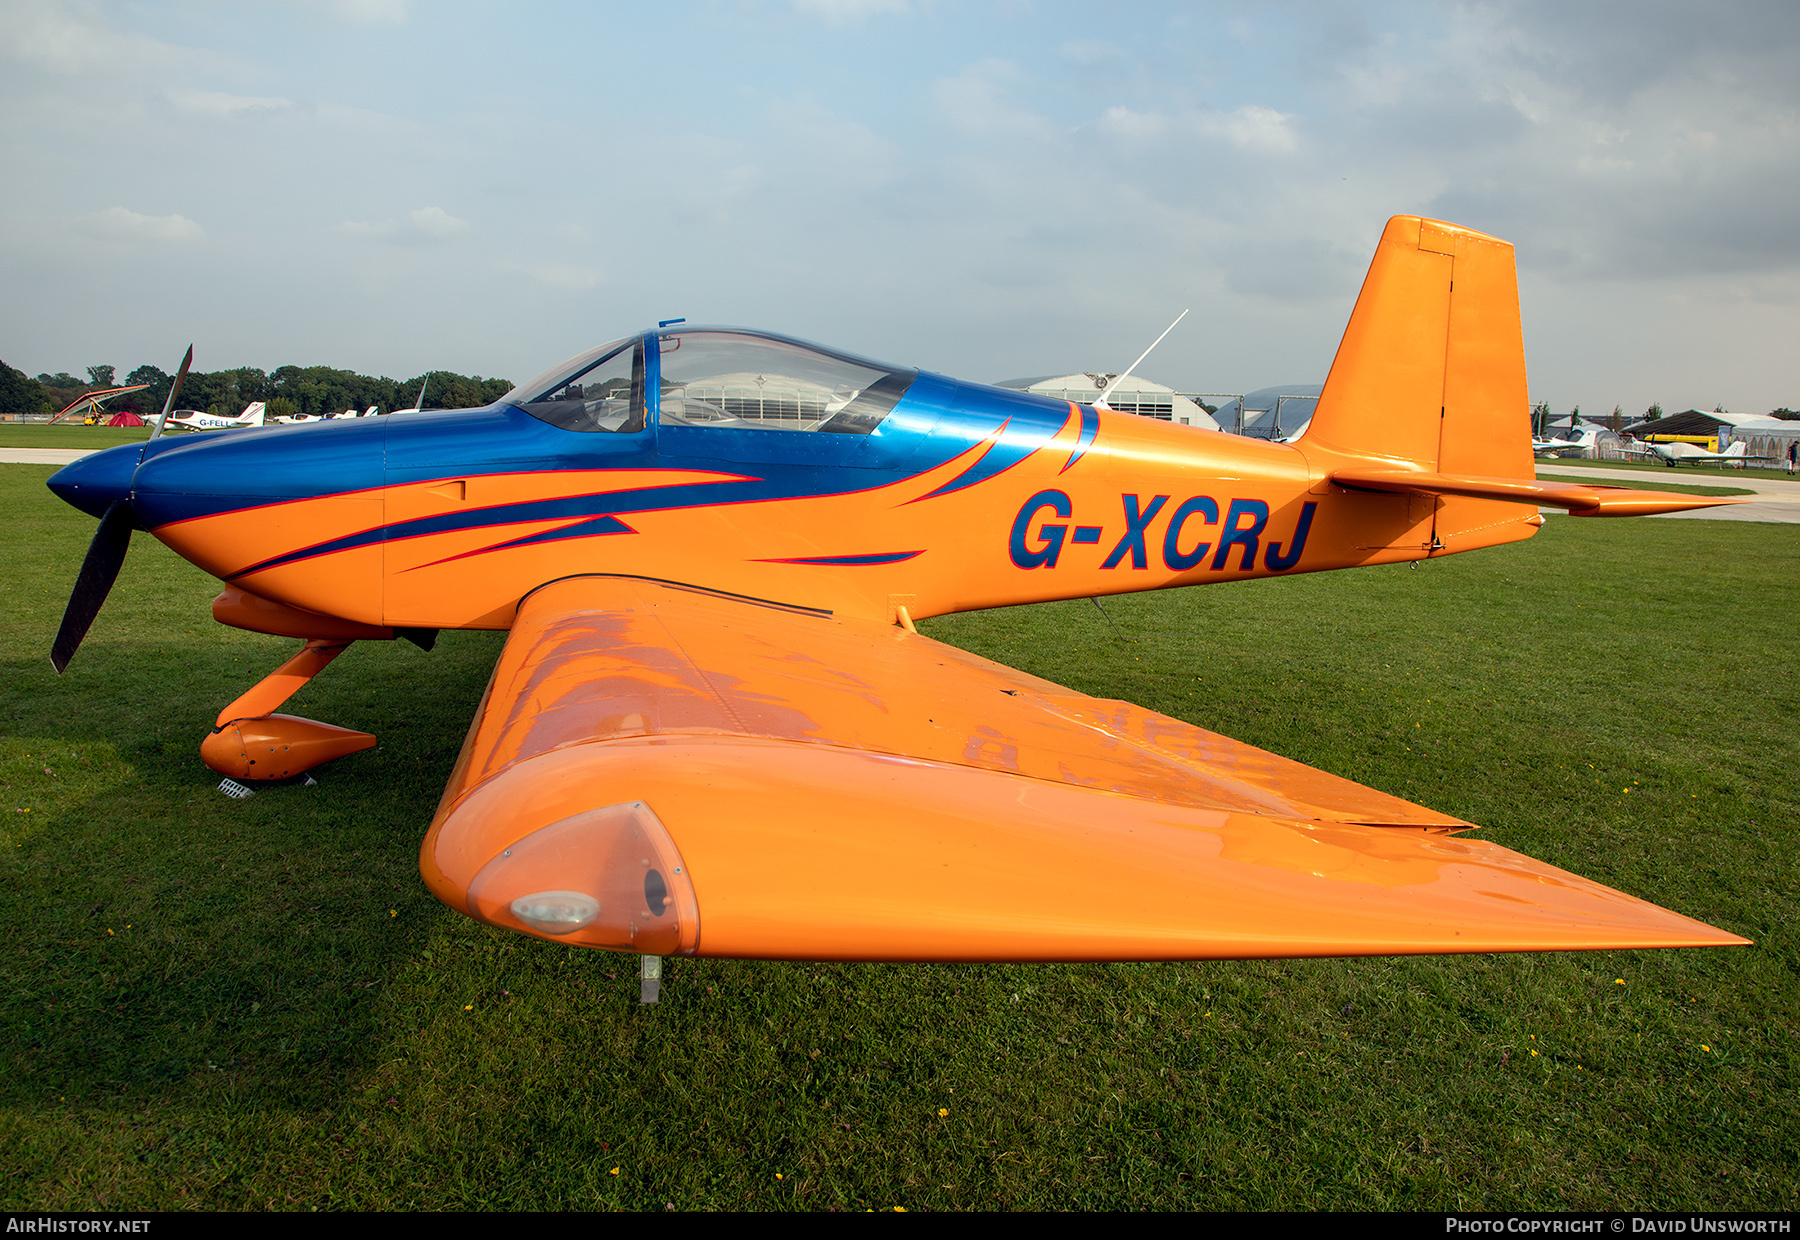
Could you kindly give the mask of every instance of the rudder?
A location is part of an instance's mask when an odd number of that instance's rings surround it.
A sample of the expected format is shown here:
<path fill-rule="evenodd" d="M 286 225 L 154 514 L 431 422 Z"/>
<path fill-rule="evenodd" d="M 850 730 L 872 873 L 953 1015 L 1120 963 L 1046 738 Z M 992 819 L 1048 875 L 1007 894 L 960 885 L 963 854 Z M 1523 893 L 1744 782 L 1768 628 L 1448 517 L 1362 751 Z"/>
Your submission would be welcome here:
<path fill-rule="evenodd" d="M 1516 271 L 1512 244 L 1466 228 L 1415 216 L 1396 216 L 1387 224 L 1306 434 L 1306 440 L 1343 453 L 1441 473 L 1526 479 L 1534 476 Z"/>

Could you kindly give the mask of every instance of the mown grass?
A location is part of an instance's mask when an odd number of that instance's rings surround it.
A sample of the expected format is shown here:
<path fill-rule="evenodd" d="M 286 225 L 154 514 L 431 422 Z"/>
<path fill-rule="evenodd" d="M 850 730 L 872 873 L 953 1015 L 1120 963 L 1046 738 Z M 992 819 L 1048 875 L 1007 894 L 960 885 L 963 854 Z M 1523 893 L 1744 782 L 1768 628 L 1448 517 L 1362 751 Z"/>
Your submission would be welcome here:
<path fill-rule="evenodd" d="M 1720 496 L 1751 495 L 1757 492 L 1740 487 L 1728 487 L 1667 483 L 1622 478 L 1602 484 L 1633 489 L 1670 491 L 1680 493 Z M 1597 484 L 1599 480 L 1589 477 L 1553 474 L 1540 470 L 1536 475 L 1539 480 L 1559 482 Z"/>
<path fill-rule="evenodd" d="M 266 789 L 247 802 L 219 796 L 195 749 L 216 708 L 274 665 L 292 644 L 213 625 L 205 606 L 217 585 L 141 534 L 97 628 L 60 681 L 44 657 L 93 523 L 49 497 L 37 467 L 0 468 L 0 505 L 12 534 L 0 551 L 0 1164 L 5 1208 L 1270 1208 L 1794 1208 L 1799 1195 L 1794 916 L 1800 760 L 1791 662 L 1800 534 L 1795 527 L 1695 521 L 1551 521 L 1533 542 L 1433 563 L 1122 598 L 942 618 L 931 634 L 1093 694 L 1123 697 L 1484 824 L 1488 838 L 1758 940 L 1731 950 L 1337 961 L 1071 966 L 868 966 L 670 961 L 661 1005 L 638 1007 L 631 960 L 530 941 L 469 922 L 432 901 L 416 877 L 416 847 L 501 642 L 496 634 L 446 634 L 430 656 L 402 644 L 359 644 L 293 701 L 293 711 L 380 734 L 382 746 L 322 770 L 320 786 Z"/>
<path fill-rule="evenodd" d="M 29 448 L 65 448 L 73 450 L 98 450 L 124 443 L 146 440 L 150 435 L 150 427 L 113 427 L 76 424 L 56 424 L 0 423 L 0 448 L 22 447 Z"/>

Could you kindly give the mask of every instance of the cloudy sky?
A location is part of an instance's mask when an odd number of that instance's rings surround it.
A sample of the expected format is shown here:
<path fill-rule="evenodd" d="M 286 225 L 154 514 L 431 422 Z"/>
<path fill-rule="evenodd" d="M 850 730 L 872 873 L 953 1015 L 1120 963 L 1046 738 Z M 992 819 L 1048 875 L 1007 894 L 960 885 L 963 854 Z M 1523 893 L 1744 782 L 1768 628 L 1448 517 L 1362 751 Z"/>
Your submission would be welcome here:
<path fill-rule="evenodd" d="M 0 2 L 0 358 L 28 372 L 174 364 L 192 339 L 198 368 L 325 364 L 399 376 L 436 368 L 521 379 L 563 356 L 667 317 L 758 326 L 972 379 L 1123 367 L 1185 307 L 1194 311 L 1143 368 L 1148 376 L 1187 390 L 1229 391 L 1322 380 L 1384 220 L 1396 212 L 1433 215 L 1511 239 L 1518 247 L 1532 393 L 1558 410 L 1800 407 L 1800 9 L 1791 0 L 1466 3 L 1056 3 L 1049 0 L 702 0 L 661 4 L 491 4 L 402 0 L 122 3 Z"/>

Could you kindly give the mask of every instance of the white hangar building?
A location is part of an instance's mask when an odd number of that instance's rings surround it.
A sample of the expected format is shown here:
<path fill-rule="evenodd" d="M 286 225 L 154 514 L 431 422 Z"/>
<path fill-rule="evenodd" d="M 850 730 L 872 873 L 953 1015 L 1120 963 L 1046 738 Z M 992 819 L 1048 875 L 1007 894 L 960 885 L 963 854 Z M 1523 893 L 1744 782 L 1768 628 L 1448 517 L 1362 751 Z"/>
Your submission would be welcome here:
<path fill-rule="evenodd" d="M 1065 375 L 1013 379 L 1000 382 L 996 386 L 1083 404 L 1092 404 L 1104 394 L 1112 410 L 1217 431 L 1220 426 L 1199 404 L 1168 387 L 1131 375 L 1118 384 L 1116 373 L 1092 372 Z"/>

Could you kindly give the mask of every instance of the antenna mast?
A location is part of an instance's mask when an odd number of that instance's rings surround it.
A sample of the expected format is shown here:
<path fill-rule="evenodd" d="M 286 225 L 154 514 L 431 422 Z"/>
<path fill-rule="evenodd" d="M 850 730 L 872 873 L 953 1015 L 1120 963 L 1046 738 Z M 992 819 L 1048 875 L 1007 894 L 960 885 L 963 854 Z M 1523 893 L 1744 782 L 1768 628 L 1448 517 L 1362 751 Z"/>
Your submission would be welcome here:
<path fill-rule="evenodd" d="M 1114 390 L 1122 381 L 1133 373 L 1135 369 L 1174 328 L 1190 310 L 1184 309 L 1162 334 L 1120 375 L 1108 385 L 1108 390 Z M 1095 403 L 1095 407 L 1112 411 L 1104 392 Z"/>

